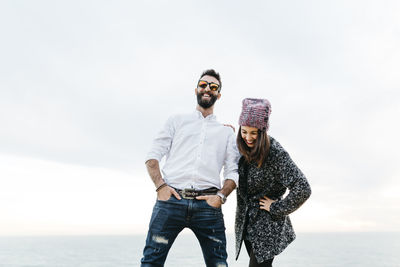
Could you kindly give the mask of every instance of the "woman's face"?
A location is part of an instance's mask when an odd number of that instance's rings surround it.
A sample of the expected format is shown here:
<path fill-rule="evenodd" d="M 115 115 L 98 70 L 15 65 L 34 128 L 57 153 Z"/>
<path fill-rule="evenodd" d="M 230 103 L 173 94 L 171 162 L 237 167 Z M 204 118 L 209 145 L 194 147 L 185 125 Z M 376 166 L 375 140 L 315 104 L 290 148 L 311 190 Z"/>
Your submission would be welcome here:
<path fill-rule="evenodd" d="M 241 136 L 247 145 L 247 146 L 251 148 L 255 146 L 256 140 L 258 136 L 258 129 L 254 127 L 245 126 L 241 126 Z"/>

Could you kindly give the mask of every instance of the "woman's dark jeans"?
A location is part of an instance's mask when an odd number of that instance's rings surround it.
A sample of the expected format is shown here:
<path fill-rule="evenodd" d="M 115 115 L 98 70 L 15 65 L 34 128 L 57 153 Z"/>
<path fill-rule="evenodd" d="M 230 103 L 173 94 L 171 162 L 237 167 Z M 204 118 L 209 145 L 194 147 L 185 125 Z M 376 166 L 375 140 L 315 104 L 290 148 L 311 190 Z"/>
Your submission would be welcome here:
<path fill-rule="evenodd" d="M 172 196 L 169 200 L 165 201 L 157 200 L 151 218 L 146 243 L 141 261 L 141 267 L 159 267 L 163 266 L 170 248 L 178 234 L 186 227 L 191 229 L 195 234 L 200 244 L 205 262 L 207 267 L 223 267 L 227 266 L 226 258 L 227 260 L 225 229 L 223 215 L 221 209 L 212 207 L 203 200 L 189 199 L 183 199 L 179 200 Z"/>

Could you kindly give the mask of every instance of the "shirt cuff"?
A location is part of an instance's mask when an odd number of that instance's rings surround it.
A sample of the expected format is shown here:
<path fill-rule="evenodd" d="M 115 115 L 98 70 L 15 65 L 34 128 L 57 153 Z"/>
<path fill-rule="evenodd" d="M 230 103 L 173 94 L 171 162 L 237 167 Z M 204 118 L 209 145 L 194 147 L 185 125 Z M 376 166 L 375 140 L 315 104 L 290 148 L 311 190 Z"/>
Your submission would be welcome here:
<path fill-rule="evenodd" d="M 161 162 L 161 157 L 155 153 L 148 153 L 145 158 L 145 162 L 146 162 L 151 159 L 154 159 L 158 161 L 159 162 Z"/>
<path fill-rule="evenodd" d="M 223 180 L 223 182 L 222 186 L 225 182 L 225 180 L 229 179 L 234 181 L 236 185 L 237 188 L 238 186 L 239 182 L 238 184 L 239 177 L 238 173 L 231 173 L 229 174 L 228 174 L 225 176 Z"/>

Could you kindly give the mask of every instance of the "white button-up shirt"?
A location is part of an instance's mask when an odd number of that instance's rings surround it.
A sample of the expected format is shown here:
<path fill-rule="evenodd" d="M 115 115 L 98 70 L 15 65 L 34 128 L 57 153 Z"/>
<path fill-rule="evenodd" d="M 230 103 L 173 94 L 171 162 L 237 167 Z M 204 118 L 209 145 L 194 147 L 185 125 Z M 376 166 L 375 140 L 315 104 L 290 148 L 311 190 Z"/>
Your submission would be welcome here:
<path fill-rule="evenodd" d="M 154 140 L 152 147 L 145 160 L 155 159 L 161 162 L 162 157 L 166 156 L 165 163 L 161 170 L 163 178 L 167 184 L 178 189 L 191 188 L 198 190 L 202 190 L 212 187 L 221 188 L 221 184 L 220 171 L 224 168 L 223 182 L 227 179 L 231 179 L 238 185 L 238 161 L 240 156 L 236 144 L 235 135 L 232 129 L 216 121 L 216 116 L 212 114 L 204 118 L 201 112 L 196 110 L 193 114 L 177 115 L 170 117 L 164 127 L 158 134 Z"/>

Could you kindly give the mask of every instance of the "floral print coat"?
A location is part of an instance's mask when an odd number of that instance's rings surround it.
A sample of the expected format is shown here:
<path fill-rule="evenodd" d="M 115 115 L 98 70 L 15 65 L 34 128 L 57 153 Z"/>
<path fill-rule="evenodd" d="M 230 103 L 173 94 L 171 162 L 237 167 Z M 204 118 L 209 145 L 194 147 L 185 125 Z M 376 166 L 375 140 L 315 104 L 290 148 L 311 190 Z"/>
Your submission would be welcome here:
<path fill-rule="evenodd" d="M 289 155 L 279 143 L 274 138 L 270 137 L 270 150 L 266 160 L 260 168 L 253 162 L 247 163 L 242 156 L 239 162 L 239 186 L 237 190 L 237 205 L 235 223 L 236 249 L 236 260 L 240 252 L 243 239 L 250 241 L 255 257 L 259 263 L 272 258 L 282 252 L 296 237 L 290 219 L 288 215 L 296 210 L 308 199 L 311 194 L 311 188 L 305 176 L 292 160 Z M 271 204 L 270 212 L 260 209 L 259 199 L 264 196 L 277 201 Z M 290 191 L 284 199 L 283 197 L 287 189 Z"/>

